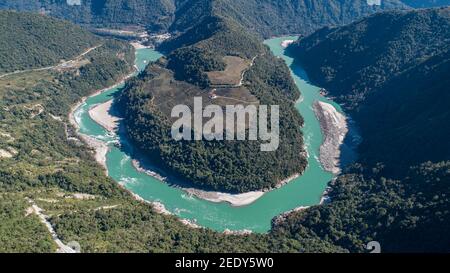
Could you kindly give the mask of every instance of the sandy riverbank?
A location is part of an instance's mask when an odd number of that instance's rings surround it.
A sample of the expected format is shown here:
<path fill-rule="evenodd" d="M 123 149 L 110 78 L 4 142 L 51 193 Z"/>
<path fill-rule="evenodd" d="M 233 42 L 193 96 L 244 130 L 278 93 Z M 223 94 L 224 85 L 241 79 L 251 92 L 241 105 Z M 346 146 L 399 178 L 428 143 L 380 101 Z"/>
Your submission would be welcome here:
<path fill-rule="evenodd" d="M 216 203 L 226 202 L 235 207 L 245 206 L 250 204 L 261 198 L 264 194 L 271 190 L 256 191 L 239 194 L 234 194 L 202 190 L 193 188 L 178 187 L 189 194 L 201 199 Z M 156 168 L 149 166 L 143 166 L 139 160 L 133 159 L 132 163 L 135 169 L 140 172 L 144 173 L 162 182 L 167 182 L 168 178 L 160 174 L 162 171 Z M 300 175 L 296 175 L 292 177 L 282 181 L 279 184 L 276 188 L 280 188 L 285 184 L 298 177 Z"/>
<path fill-rule="evenodd" d="M 254 202 L 263 196 L 265 192 L 261 191 L 256 191 L 239 194 L 231 194 L 219 192 L 214 192 L 204 191 L 192 188 L 185 188 L 184 190 L 188 193 L 205 200 L 216 203 L 226 202 L 235 207 L 238 207 L 248 205 Z"/>
<path fill-rule="evenodd" d="M 286 48 L 290 45 L 296 41 L 294 40 L 285 40 L 281 42 L 281 46 L 284 48 Z"/>
<path fill-rule="evenodd" d="M 106 143 L 103 142 L 92 137 L 77 133 L 81 140 L 82 140 L 90 147 L 95 150 L 95 160 L 104 167 L 106 175 L 108 173 L 106 163 L 106 155 L 109 150 L 109 148 Z M 96 91 L 91 94 L 91 95 L 84 97 L 77 103 L 71 107 L 68 117 L 69 123 L 78 131 L 80 127 L 75 117 L 75 113 L 78 108 L 87 100 L 87 98 L 96 96 L 102 93 L 111 89 L 115 88 L 134 75 L 135 71 L 134 71 L 124 76 L 113 85 Z M 100 109 L 106 110 L 109 114 L 109 110 L 112 104 L 108 107 L 104 106 Z M 115 124 L 104 124 L 109 127 Z M 103 114 L 100 114 L 99 120 L 101 119 Z"/>
<path fill-rule="evenodd" d="M 86 135 L 81 134 L 77 133 L 77 136 L 90 147 L 96 152 L 94 157 L 97 162 L 104 167 L 106 175 L 108 174 L 107 170 L 106 161 L 106 155 L 109 149 L 107 145 L 101 141 Z M 87 98 L 85 96 L 81 101 L 72 107 L 68 117 L 70 124 L 79 131 L 79 125 L 75 117 L 75 111 L 84 103 Z M 100 90 L 94 93 L 94 95 L 97 95 L 104 91 Z"/>
<path fill-rule="evenodd" d="M 341 171 L 340 166 L 340 157 L 341 153 L 340 148 L 343 143 L 348 131 L 347 121 L 345 116 L 339 112 L 330 104 L 318 101 L 313 104 L 313 109 L 319 121 L 324 136 L 324 140 L 320 148 L 320 154 L 319 159 L 325 170 L 333 173 L 338 175 Z"/>
<path fill-rule="evenodd" d="M 153 202 L 148 201 L 144 199 L 138 195 L 130 191 L 129 191 L 132 196 L 137 200 L 141 202 L 149 204 L 153 207 L 154 211 L 160 214 L 168 216 L 172 215 L 174 214 L 169 211 L 168 211 L 164 205 L 160 202 L 155 201 Z M 192 221 L 188 219 L 178 218 L 179 221 L 183 224 L 189 227 L 194 228 L 203 228 L 194 222 L 196 221 Z"/>
<path fill-rule="evenodd" d="M 283 180 L 278 183 L 276 187 L 270 189 L 266 189 L 259 191 L 255 191 L 244 193 L 239 194 L 235 194 L 211 191 L 207 191 L 194 188 L 178 187 L 189 194 L 194 196 L 200 199 L 206 200 L 210 202 L 216 203 L 220 203 L 225 202 L 229 204 L 234 207 L 239 207 L 249 205 L 261 198 L 264 194 L 273 190 L 278 189 L 282 187 L 288 183 L 299 177 L 302 174 L 294 174 L 294 175 Z M 133 158 L 132 163 L 135 169 L 140 172 L 144 173 L 162 182 L 167 182 L 168 178 L 161 175 L 162 171 L 154 167 L 141 164 L 141 162 Z"/>
<path fill-rule="evenodd" d="M 116 131 L 117 128 L 120 121 L 120 118 L 115 115 L 114 114 L 112 109 L 113 101 L 114 100 L 110 100 L 106 102 L 98 105 L 92 108 L 88 111 L 90 117 L 97 123 L 109 131 L 112 132 Z"/>

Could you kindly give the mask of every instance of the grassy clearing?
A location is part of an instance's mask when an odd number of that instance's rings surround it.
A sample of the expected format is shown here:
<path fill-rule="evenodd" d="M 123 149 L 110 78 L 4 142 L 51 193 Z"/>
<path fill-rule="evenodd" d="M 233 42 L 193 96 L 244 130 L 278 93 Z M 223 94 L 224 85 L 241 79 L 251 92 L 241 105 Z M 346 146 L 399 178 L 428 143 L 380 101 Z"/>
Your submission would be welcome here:
<path fill-rule="evenodd" d="M 171 112 L 174 106 L 182 104 L 194 109 L 194 97 L 202 97 L 203 106 L 204 108 L 212 104 L 224 107 L 228 105 L 258 105 L 259 103 L 258 99 L 245 87 L 213 88 L 202 89 L 198 86 L 181 81 L 178 81 L 173 78 L 173 72 L 154 64 L 150 69 L 151 73 L 156 76 L 151 81 L 147 82 L 146 81 L 145 90 L 151 93 L 152 99 L 148 101 L 148 107 L 156 108 L 164 114 L 167 118 L 171 119 Z M 208 121 L 208 119 L 204 119 L 204 123 Z M 247 127 L 248 123 L 244 126 Z"/>
<path fill-rule="evenodd" d="M 210 82 L 212 86 L 235 86 L 240 85 L 243 73 L 250 65 L 250 61 L 239 57 L 233 56 L 225 56 L 222 60 L 226 63 L 226 67 L 224 71 L 217 71 L 207 72 Z"/>

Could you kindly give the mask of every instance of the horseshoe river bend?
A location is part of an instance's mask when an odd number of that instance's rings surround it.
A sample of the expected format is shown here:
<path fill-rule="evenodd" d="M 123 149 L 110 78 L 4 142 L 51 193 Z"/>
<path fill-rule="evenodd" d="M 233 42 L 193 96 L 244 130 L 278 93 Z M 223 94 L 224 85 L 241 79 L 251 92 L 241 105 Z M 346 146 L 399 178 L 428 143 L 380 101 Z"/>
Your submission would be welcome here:
<path fill-rule="evenodd" d="M 264 41 L 275 55 L 283 59 L 290 69 L 293 77 L 302 95 L 296 105 L 297 109 L 304 118 L 305 124 L 302 129 L 308 154 L 308 166 L 303 175 L 294 179 L 280 188 L 268 192 L 250 204 L 237 207 L 225 202 L 220 203 L 207 201 L 196 197 L 179 188 L 171 186 L 155 177 L 139 171 L 133 165 L 128 145 L 114 145 L 119 141 L 126 144 L 125 138 L 121 133 L 115 134 L 110 133 L 90 117 L 89 110 L 98 105 L 111 100 L 116 93 L 122 91 L 123 83 L 102 92 L 89 97 L 74 110 L 73 115 L 80 134 L 91 138 L 107 147 L 105 164 L 109 176 L 130 191 L 144 200 L 158 204 L 167 212 L 200 226 L 206 227 L 221 232 L 226 230 L 237 231 L 249 231 L 261 233 L 270 231 L 272 219 L 277 216 L 291 210 L 316 205 L 320 203 L 329 182 L 333 179 L 334 175 L 323 168 L 319 160 L 321 147 L 324 138 L 319 121 L 313 109 L 313 104 L 318 101 L 332 105 L 338 112 L 342 113 L 341 108 L 335 103 L 320 95 L 320 88 L 309 83 L 306 74 L 300 66 L 294 63 L 292 58 L 286 55 L 285 51 L 281 44 L 286 40 L 293 40 L 297 37 L 281 37 Z M 153 50 L 146 48 L 141 48 L 136 51 L 136 66 L 142 71 L 150 61 L 154 61 L 163 55 Z M 340 149 L 352 151 L 351 144 L 344 143 Z"/>

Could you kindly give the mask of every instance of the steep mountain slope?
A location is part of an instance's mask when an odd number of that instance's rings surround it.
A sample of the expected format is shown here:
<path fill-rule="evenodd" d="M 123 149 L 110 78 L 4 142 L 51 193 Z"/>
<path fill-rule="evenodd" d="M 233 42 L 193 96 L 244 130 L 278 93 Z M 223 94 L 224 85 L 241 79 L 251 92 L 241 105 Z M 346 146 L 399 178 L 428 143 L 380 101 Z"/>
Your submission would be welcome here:
<path fill-rule="evenodd" d="M 393 179 L 383 174 L 383 168 L 378 166 L 368 167 L 359 167 L 349 170 L 331 183 L 329 193 L 331 203 L 314 207 L 306 211 L 290 214 L 286 221 L 274 226 L 272 233 L 281 234 L 286 238 L 299 238 L 306 234 L 314 234 L 326 242 L 346 249 L 352 252 L 364 252 L 368 242 L 375 241 L 380 242 L 382 253 L 401 252 L 405 253 L 418 252 L 432 253 L 449 251 L 450 236 L 447 230 L 450 223 L 450 214 L 448 210 L 450 203 L 449 195 L 450 191 L 450 161 L 444 162 L 428 163 L 412 168 L 397 179 Z"/>
<path fill-rule="evenodd" d="M 65 118 L 72 104 L 92 91 L 114 83 L 119 78 L 130 71 L 134 54 L 130 46 L 120 42 L 101 39 L 68 22 L 34 14 L 23 14 L 14 12 L 0 11 L 0 70 L 5 71 L 27 70 L 20 73 L 0 74 L 0 231 L 0 252 L 54 252 L 56 247 L 49 232 L 30 207 L 30 200 L 38 198 L 35 194 L 39 195 L 54 188 L 58 191 L 90 191 L 82 181 L 90 180 L 93 184 L 104 185 L 105 192 L 116 186 L 112 183 L 108 187 L 95 174 L 99 169 L 92 161 L 92 154 L 78 141 L 70 141 L 71 132 Z M 33 70 L 29 69 L 59 63 L 60 59 L 68 60 L 73 58 L 77 60 L 69 65 L 57 69 Z M 59 173 L 64 173 L 65 178 L 50 181 L 52 177 L 56 177 Z M 67 184 L 69 176 L 75 179 Z M 99 46 L 88 52 L 93 46 Z M 44 177 L 51 178 L 45 181 Z M 78 58 L 82 53 L 87 53 Z"/>
<path fill-rule="evenodd" d="M 392 12 L 375 15 L 344 27 L 322 29 L 308 37 L 299 40 L 290 50 L 303 65 L 313 81 L 326 87 L 330 96 L 336 96 L 339 101 L 347 104 L 347 109 L 360 127 L 363 141 L 359 148 L 360 160 L 332 182 L 329 195 L 332 202 L 324 206 L 317 207 L 303 213 L 294 213 L 286 222 L 275 228 L 275 231 L 298 234 L 307 230 L 339 246 L 356 251 L 368 241 L 375 240 L 381 243 L 382 251 L 404 251 L 413 252 L 448 251 L 450 237 L 444 228 L 450 223 L 449 209 L 450 205 L 450 144 L 448 140 L 450 111 L 449 75 L 450 71 L 450 50 L 448 42 L 450 38 L 450 8 L 442 8 L 407 12 Z"/>
<path fill-rule="evenodd" d="M 391 162 L 398 167 L 428 160 L 441 160 L 450 154 L 450 143 L 444 140 L 450 131 L 448 120 L 449 115 L 448 108 L 449 102 L 448 77 L 443 76 L 449 73 L 450 7 L 410 12 L 393 12 L 376 15 L 341 28 L 325 28 L 304 39 L 300 39 L 296 44 L 291 47 L 291 51 L 305 67 L 311 79 L 327 89 L 329 93 L 351 110 L 366 136 L 361 148 L 372 161 Z"/>
<path fill-rule="evenodd" d="M 183 1 L 181 0 L 177 2 L 178 9 L 176 15 L 175 20 L 171 27 L 172 30 L 182 31 L 200 21 L 191 19 L 213 14 L 232 19 L 250 31 L 257 33 L 266 38 L 271 36 L 296 33 L 304 35 L 327 25 L 342 25 L 376 12 L 393 9 L 404 9 L 408 7 L 397 0 L 383 1 L 382 6 L 369 6 L 366 0 L 339 0 L 325 1 L 315 0 L 311 1 L 305 0 L 298 0 L 294 1 L 288 0 L 277 1 L 273 0 L 205 0 Z"/>
<path fill-rule="evenodd" d="M 324 26 L 337 25 L 343 25 L 373 13 L 385 10 L 406 8 L 400 1 L 394 0 L 382 1 L 381 6 L 367 4 L 367 0 L 333 0 L 329 1 L 315 0 L 299 0 L 295 1 L 289 0 L 224 0 L 215 4 L 215 9 L 218 14 L 231 17 L 247 28 L 260 34 L 265 37 L 294 33 L 304 35 L 308 34 Z"/>
<path fill-rule="evenodd" d="M 0 9 L 32 10 L 45 12 L 49 15 L 67 19 L 80 24 L 111 27 L 118 27 L 128 25 L 139 25 L 147 27 L 150 31 L 166 31 L 169 27 L 173 31 L 185 31 L 188 27 L 200 22 L 202 17 L 214 14 L 229 17 L 248 29 L 266 37 L 275 35 L 296 33 L 307 34 L 325 25 L 342 25 L 377 11 L 401 8 L 407 7 L 398 0 L 383 0 L 381 6 L 369 6 L 366 0 L 333 0 L 329 1 L 313 0 L 227 0 L 101 0 L 97 1 L 89 0 L 82 1 L 80 5 L 69 5 L 67 1 L 63 0 L 54 1 L 42 0 L 25 1 L 21 0 L 0 0 Z"/>
<path fill-rule="evenodd" d="M 65 58 L 70 58 L 80 53 L 78 49 L 83 48 L 87 49 L 99 43 L 99 39 L 87 31 L 67 22 L 56 19 L 47 18 L 30 14 L 21 14 L 14 12 L 0 11 L 0 73 L 46 66 L 53 65 Z M 67 36 L 59 35 L 64 32 Z M 71 36 L 71 40 L 66 38 Z M 45 27 L 41 26 L 45 23 Z"/>
<path fill-rule="evenodd" d="M 111 27 L 118 27 L 132 25 L 139 25 L 144 26 L 151 30 L 157 31 L 161 29 L 167 29 L 173 19 L 175 7 L 173 0 L 84 0 L 77 4 L 69 4 L 69 1 L 63 0 L 52 1 L 46 0 L 35 0 L 31 1 L 15 0 L 0 0 L 0 9 L 10 9 L 34 11 L 38 11 L 52 16 L 66 19 L 79 24 L 85 24 L 94 26 Z"/>

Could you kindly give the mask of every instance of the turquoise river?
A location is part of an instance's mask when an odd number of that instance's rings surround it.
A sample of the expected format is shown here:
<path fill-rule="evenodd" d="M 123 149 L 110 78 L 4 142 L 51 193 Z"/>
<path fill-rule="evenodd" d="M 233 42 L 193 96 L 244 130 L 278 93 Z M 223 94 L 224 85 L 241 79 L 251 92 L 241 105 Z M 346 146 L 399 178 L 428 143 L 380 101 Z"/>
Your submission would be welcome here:
<path fill-rule="evenodd" d="M 183 190 L 172 187 L 144 173 L 139 172 L 133 167 L 131 159 L 126 152 L 118 148 L 114 144 L 118 137 L 109 133 L 89 117 L 88 110 L 98 104 L 110 100 L 115 93 L 121 91 L 123 85 L 113 88 L 102 93 L 88 98 L 75 112 L 75 117 L 80 127 L 79 133 L 91 136 L 108 143 L 110 150 L 107 155 L 107 167 L 109 176 L 132 192 L 149 201 L 159 201 L 171 212 L 181 218 L 192 220 L 199 225 L 219 231 L 230 230 L 249 230 L 262 233 L 271 229 L 271 221 L 275 216 L 298 207 L 318 205 L 325 189 L 334 176 L 323 170 L 318 160 L 320 146 L 323 138 L 319 123 L 312 109 L 312 104 L 318 100 L 333 104 L 340 111 L 340 107 L 319 94 L 320 88 L 309 84 L 305 73 L 299 66 L 293 65 L 293 59 L 286 55 L 281 45 L 282 40 L 295 39 L 297 37 L 283 37 L 268 40 L 264 43 L 271 48 L 273 53 L 283 59 L 290 68 L 294 79 L 302 95 L 296 107 L 304 118 L 305 124 L 303 130 L 309 158 L 309 164 L 304 174 L 281 188 L 267 193 L 252 204 L 242 207 L 233 207 L 226 203 L 212 203 L 186 194 Z M 140 70 L 144 69 L 147 63 L 162 57 L 159 53 L 150 49 L 138 49 L 136 56 L 136 64 Z"/>

